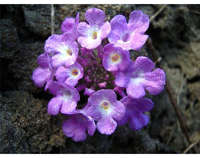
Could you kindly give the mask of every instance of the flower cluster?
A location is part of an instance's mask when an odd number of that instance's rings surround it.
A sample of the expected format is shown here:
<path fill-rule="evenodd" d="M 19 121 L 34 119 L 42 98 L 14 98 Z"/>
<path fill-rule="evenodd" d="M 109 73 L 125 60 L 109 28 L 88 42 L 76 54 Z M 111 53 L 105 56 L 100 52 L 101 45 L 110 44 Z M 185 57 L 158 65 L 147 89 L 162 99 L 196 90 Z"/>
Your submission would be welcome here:
<path fill-rule="evenodd" d="M 97 129 L 102 134 L 110 135 L 114 132 L 118 125 L 125 125 L 127 122 L 132 130 L 139 130 L 148 124 L 149 120 L 148 115 L 143 113 L 151 110 L 154 104 L 150 99 L 144 98 L 146 91 L 153 95 L 157 95 L 164 89 L 165 81 L 165 74 L 163 70 L 155 67 L 154 63 L 148 58 L 144 56 L 137 57 L 135 61 L 130 59 L 130 50 L 140 50 L 149 36 L 144 34 L 149 26 L 149 16 L 144 14 L 140 10 L 136 10 L 130 13 L 128 24 L 124 15 L 117 15 L 109 22 L 105 20 L 105 14 L 102 10 L 95 8 L 91 8 L 86 11 L 85 16 L 86 22 L 79 22 L 79 12 L 75 18 L 66 18 L 61 25 L 61 29 L 63 33 L 59 35 L 53 34 L 46 40 L 44 48 L 44 53 L 38 57 L 38 61 L 39 67 L 35 69 L 32 75 L 32 79 L 37 87 L 43 87 L 55 96 L 48 103 L 47 111 L 51 115 L 56 115 L 59 113 L 66 115 L 68 119 L 63 123 L 63 132 L 67 137 L 71 137 L 75 141 L 82 141 L 86 139 L 88 133 L 91 137 Z M 80 103 L 80 96 L 87 99 L 86 103 Z"/>

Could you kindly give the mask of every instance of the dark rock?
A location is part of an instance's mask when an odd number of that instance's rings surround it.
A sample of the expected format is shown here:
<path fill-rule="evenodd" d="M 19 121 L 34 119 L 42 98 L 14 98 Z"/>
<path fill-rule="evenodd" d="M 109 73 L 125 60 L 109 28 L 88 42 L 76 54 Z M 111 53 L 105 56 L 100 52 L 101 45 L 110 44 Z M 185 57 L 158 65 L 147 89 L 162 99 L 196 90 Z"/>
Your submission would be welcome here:
<path fill-rule="evenodd" d="M 111 138 L 109 146 L 107 146 L 106 153 L 157 153 L 161 152 L 166 153 L 175 153 L 177 152 L 173 149 L 164 144 L 162 144 L 159 140 L 155 139 L 152 139 L 148 134 L 146 129 L 143 129 L 139 131 L 133 131 L 127 127 L 125 126 L 119 126 L 113 135 L 111 135 Z"/>
<path fill-rule="evenodd" d="M 20 91 L 14 91 L 12 92 L 10 91 L 3 93 L 3 96 L 1 96 L 1 102 L 0 106 L 1 110 L 0 120 L 1 124 L 0 136 L 0 140 L 1 148 L 0 146 L 1 153 L 34 153 L 47 152 L 51 151 L 54 145 L 57 144 L 60 146 L 65 143 L 65 137 L 60 130 L 54 130 L 62 127 L 51 126 L 51 116 L 47 114 L 46 109 L 47 102 L 43 100 L 39 100 L 30 95 L 26 92 Z M 53 139 L 54 143 L 51 143 Z"/>
<path fill-rule="evenodd" d="M 200 17 L 196 14 L 192 13 L 191 6 L 189 5 L 176 5 L 174 8 L 169 5 L 163 11 L 162 15 L 158 20 L 153 20 L 151 24 L 153 28 L 151 32 L 149 29 L 150 36 L 153 38 L 153 42 L 155 46 L 159 51 L 160 55 L 165 62 L 171 67 L 179 67 L 184 75 L 185 75 L 186 79 L 190 79 L 199 74 L 200 70 L 200 65 L 197 63 L 200 59 L 200 54 L 199 43 L 200 37 L 198 36 L 200 31 L 200 25 L 199 27 Z M 193 8 L 199 8 L 198 4 L 197 6 Z"/>
<path fill-rule="evenodd" d="M 101 135 L 97 130 L 94 135 L 94 136 L 90 137 L 86 137 L 88 138 L 83 142 L 77 142 L 79 143 L 74 142 L 70 139 L 67 139 L 66 145 L 65 148 L 58 149 L 58 153 L 110 153 L 114 153 L 112 154 L 121 153 L 170 153 L 174 153 L 178 152 L 176 151 L 172 148 L 160 142 L 159 140 L 153 139 L 148 135 L 147 130 L 136 131 L 132 131 L 132 130 L 125 126 L 119 126 L 113 134 L 109 136 L 103 135 Z"/>
<path fill-rule="evenodd" d="M 32 74 L 35 68 L 36 68 L 40 65 L 37 64 L 37 60 L 38 56 L 44 52 L 43 49 L 44 43 L 38 42 L 34 42 L 36 43 L 22 43 L 22 46 L 23 48 L 20 53 L 17 54 L 13 57 L 14 61 L 8 65 L 8 69 L 11 73 L 12 72 L 14 78 L 18 80 L 17 88 L 20 90 L 22 90 L 30 92 L 30 93 L 39 92 L 43 89 L 42 88 L 38 88 L 36 87 L 31 79 Z"/>
<path fill-rule="evenodd" d="M 199 14 L 197 10 L 199 10 L 199 5 L 167 5 L 160 15 L 152 21 L 149 31 L 150 36 L 153 38 L 153 43 L 159 53 L 162 58 L 161 62 L 164 67 L 168 81 L 172 90 L 173 95 L 177 102 L 181 114 L 189 129 L 192 140 L 194 143 L 198 138 L 198 134 L 199 128 L 196 126 L 199 126 L 199 122 L 195 118 L 199 116 L 199 110 L 193 110 L 198 104 L 200 100 L 198 93 L 199 85 L 199 81 L 200 65 L 198 64 L 200 59 L 200 50 L 199 44 L 200 38 L 199 34 L 200 28 L 199 21 L 200 23 L 200 18 Z M 162 142 L 167 144 L 171 146 L 180 151 L 184 151 L 187 147 L 189 145 L 181 129 L 180 125 L 177 121 L 177 118 L 170 103 L 166 93 L 161 93 L 160 95 L 154 97 L 155 106 L 151 113 L 152 118 L 152 122 L 150 125 L 150 129 L 149 134 L 154 137 L 158 137 Z"/>
<path fill-rule="evenodd" d="M 11 20 L 7 19 L 0 19 L 0 21 L 2 28 L 1 27 L 2 31 L 1 34 L 2 32 L 1 39 L 2 37 L 1 48 L 2 48 L 1 51 L 2 51 L 0 55 L 0 58 L 11 59 L 12 59 L 13 55 L 16 53 L 20 51 L 21 47 L 20 41 L 18 36 L 17 29 L 14 25 L 13 27 L 13 22 Z"/>
<path fill-rule="evenodd" d="M 78 11 L 80 15 L 80 21 L 85 21 L 85 15 L 84 17 L 86 10 L 87 10 L 92 7 L 95 7 L 101 9 L 105 12 L 106 18 L 106 20 L 110 21 L 114 16 L 118 14 L 129 15 L 130 12 L 134 10 L 135 5 L 128 5 L 106 4 L 107 5 L 97 4 L 92 5 L 90 4 L 88 5 L 78 4 L 76 5 L 61 5 L 60 9 L 59 10 L 58 18 L 62 21 L 67 17 L 75 17 Z"/>
<path fill-rule="evenodd" d="M 42 36 L 46 38 L 51 35 L 51 5 L 36 5 L 32 4 L 30 5 L 24 5 L 22 6 L 24 13 L 26 27 L 27 27 L 34 33 L 38 35 Z M 55 24 L 54 29 L 56 30 L 60 29 L 60 26 L 57 25 L 59 19 L 55 18 Z M 55 9 L 55 16 L 56 14 L 56 7 Z"/>
<path fill-rule="evenodd" d="M 21 49 L 21 45 L 19 37 L 17 31 L 17 27 L 14 26 L 12 21 L 9 19 L 0 19 L 1 26 L 2 31 L 1 32 L 2 37 L 1 35 L 2 40 L 1 45 L 0 61 L 1 67 L 1 73 L 0 77 L 1 83 L 1 91 L 3 91 L 16 88 L 16 80 L 11 76 L 13 75 L 12 72 L 8 71 L 8 65 L 12 62 L 15 55 L 19 53 Z"/>
<path fill-rule="evenodd" d="M 0 105 L 0 125 L 1 123 L 0 130 L 0 153 L 29 153 L 29 146 L 27 142 L 26 141 L 26 137 L 24 137 L 25 131 L 26 130 L 22 129 L 19 128 L 15 125 L 17 122 L 12 121 L 13 113 L 14 112 L 10 110 L 9 107 L 14 106 L 12 101 L 8 100 L 8 99 L 1 96 L 0 97 L 1 102 Z"/>
<path fill-rule="evenodd" d="M 8 60 L 4 58 L 1 59 L 1 68 L 2 74 L 1 79 L 3 84 L 2 85 L 2 91 L 10 90 L 14 89 L 27 91 L 31 93 L 37 93 L 41 92 L 42 88 L 38 88 L 36 87 L 31 79 L 32 74 L 34 70 L 34 69 L 38 67 L 37 60 L 38 56 L 43 53 L 43 47 L 44 43 L 38 42 L 34 43 L 30 43 L 32 44 L 26 43 L 22 43 L 23 50 L 22 48 L 18 53 L 14 54 L 12 54 L 12 59 Z"/>

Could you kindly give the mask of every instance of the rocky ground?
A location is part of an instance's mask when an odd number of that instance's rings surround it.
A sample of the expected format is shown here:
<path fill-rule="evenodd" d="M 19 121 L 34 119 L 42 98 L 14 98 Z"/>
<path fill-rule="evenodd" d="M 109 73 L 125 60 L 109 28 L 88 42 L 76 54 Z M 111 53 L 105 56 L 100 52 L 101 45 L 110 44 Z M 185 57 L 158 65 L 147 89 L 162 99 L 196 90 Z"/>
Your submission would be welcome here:
<path fill-rule="evenodd" d="M 147 127 L 139 131 L 132 131 L 126 126 L 118 127 L 114 134 L 109 136 L 101 135 L 97 130 L 93 137 L 87 137 L 86 141 L 75 143 L 70 138 L 66 138 L 61 129 L 64 116 L 60 114 L 56 116 L 51 116 L 47 114 L 46 110 L 48 102 L 52 96 L 41 88 L 37 88 L 33 83 L 31 79 L 32 72 L 37 66 L 37 57 L 44 52 L 43 48 L 45 41 L 51 34 L 51 5 L 1 5 L 1 46 L 0 60 L 1 62 L 1 71 L 0 78 L 1 82 L 0 105 L 0 153 L 182 153 L 187 149 L 189 145 L 181 128 L 167 93 L 165 89 L 159 96 L 148 96 L 154 101 L 155 105 L 153 109 L 149 114 L 150 118 L 150 122 Z M 191 141 L 199 150 L 200 146 L 200 43 L 200 5 L 166 5 L 166 7 L 153 19 L 147 32 L 151 38 L 157 54 L 160 58 L 173 93 L 182 116 L 189 130 Z M 95 7 L 105 10 L 107 21 L 117 14 L 123 14 L 128 18 L 129 13 L 135 10 L 141 10 L 151 18 L 164 5 L 54 5 L 55 9 L 55 34 L 61 34 L 60 28 L 62 21 L 67 17 L 71 16 L 75 17 L 78 11 L 80 14 L 80 21 L 84 21 L 84 13 L 88 8 Z M 145 46 L 139 53 L 149 55 L 148 51 Z M 195 153 L 192 149 L 186 153 Z"/>

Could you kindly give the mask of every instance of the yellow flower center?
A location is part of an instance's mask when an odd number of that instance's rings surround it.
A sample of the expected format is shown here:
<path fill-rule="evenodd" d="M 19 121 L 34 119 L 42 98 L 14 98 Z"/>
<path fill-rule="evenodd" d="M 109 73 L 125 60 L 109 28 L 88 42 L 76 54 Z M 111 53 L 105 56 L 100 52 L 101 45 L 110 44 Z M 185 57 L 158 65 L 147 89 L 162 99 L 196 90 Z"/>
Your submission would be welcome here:
<path fill-rule="evenodd" d="M 106 110 L 110 109 L 109 108 L 109 105 L 111 105 L 107 102 L 103 102 L 102 105 L 102 107 Z"/>
<path fill-rule="evenodd" d="M 72 71 L 72 75 L 77 76 L 78 74 L 78 70 L 77 69 L 73 69 Z"/>
<path fill-rule="evenodd" d="M 72 56 L 72 51 L 69 49 L 67 49 L 66 52 L 66 54 Z"/>
<path fill-rule="evenodd" d="M 93 40 L 97 38 L 97 32 L 95 30 L 92 35 L 92 38 Z"/>
<path fill-rule="evenodd" d="M 120 58 L 121 57 L 117 54 L 113 54 L 111 57 L 112 61 L 115 62 L 119 60 Z"/>

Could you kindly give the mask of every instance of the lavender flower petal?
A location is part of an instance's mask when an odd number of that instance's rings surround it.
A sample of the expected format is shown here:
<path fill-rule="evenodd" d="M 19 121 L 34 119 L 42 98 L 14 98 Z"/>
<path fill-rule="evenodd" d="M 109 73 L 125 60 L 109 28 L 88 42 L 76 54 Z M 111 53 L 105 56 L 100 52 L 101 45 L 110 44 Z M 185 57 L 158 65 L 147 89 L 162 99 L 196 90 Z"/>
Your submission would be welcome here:
<path fill-rule="evenodd" d="M 117 125 L 116 121 L 115 121 L 111 118 L 107 118 L 103 119 L 100 119 L 102 120 L 97 123 L 97 127 L 98 131 L 102 134 L 110 135 L 114 132 L 117 127 Z"/>
<path fill-rule="evenodd" d="M 110 22 L 111 26 L 111 28 L 112 32 L 111 33 L 113 32 L 118 34 L 122 36 L 123 36 L 123 33 L 126 29 L 127 31 L 127 23 L 126 18 L 122 15 L 117 15 L 113 17 Z M 110 38 L 110 35 L 109 36 Z"/>
<path fill-rule="evenodd" d="M 45 54 L 42 54 L 39 56 L 37 61 L 39 66 L 42 68 L 49 68 L 50 66 L 50 58 L 47 53 L 43 53 Z"/>
<path fill-rule="evenodd" d="M 104 89 L 96 92 L 92 95 L 90 96 L 88 100 L 88 104 L 86 109 L 86 113 L 95 120 L 98 121 L 97 126 L 97 128 L 101 134 L 106 134 L 108 135 L 113 133 L 116 128 L 117 125 L 116 120 L 119 120 L 124 117 L 125 112 L 125 108 L 123 104 L 121 102 L 117 101 L 117 97 L 114 91 L 109 89 Z"/>
<path fill-rule="evenodd" d="M 69 32 L 73 34 L 74 34 L 76 40 L 78 37 L 77 30 L 77 26 L 79 22 L 79 14 L 78 12 L 75 19 L 73 18 L 66 18 L 63 22 L 61 26 L 61 30 L 64 34 L 64 32 Z"/>
<path fill-rule="evenodd" d="M 142 84 L 141 83 L 137 84 L 133 83 L 135 82 L 130 82 L 126 90 L 128 96 L 132 97 L 133 98 L 143 98 L 141 97 L 145 96 L 146 93 L 144 88 Z"/>
<path fill-rule="evenodd" d="M 82 45 L 80 46 L 84 47 L 88 49 L 93 49 L 97 47 L 101 44 L 101 39 L 100 38 L 94 39 L 86 37 L 79 37 L 78 40 L 78 42 Z"/>
<path fill-rule="evenodd" d="M 130 19 L 128 25 L 125 17 L 121 15 L 117 15 L 114 17 L 113 18 L 110 23 L 111 25 L 111 31 L 108 37 L 109 42 L 113 43 L 115 46 L 120 47 L 125 50 L 131 50 L 129 49 L 137 50 L 141 49 L 141 48 L 145 43 L 148 37 L 147 35 L 143 35 L 146 30 L 147 29 L 149 24 L 149 20 L 148 16 L 144 15 L 141 11 L 135 11 L 130 14 Z M 140 30 L 141 27 L 141 32 Z M 144 27 L 143 25 L 144 23 Z"/>
<path fill-rule="evenodd" d="M 103 22 L 105 18 L 105 14 L 102 10 L 95 8 L 90 8 L 92 9 L 88 9 L 85 14 L 85 18 L 88 23 L 92 26 L 99 26 L 103 25 Z"/>
<path fill-rule="evenodd" d="M 79 82 L 77 81 L 83 77 L 83 68 L 78 62 L 74 62 L 76 63 L 66 68 L 60 66 L 57 70 L 55 76 L 56 74 L 56 79 L 61 82 L 64 82 L 73 87 Z"/>
<path fill-rule="evenodd" d="M 63 114 L 68 114 L 72 112 L 76 109 L 77 103 L 78 102 L 74 99 L 63 99 L 62 107 L 61 108 L 60 112 Z"/>
<path fill-rule="evenodd" d="M 49 68 L 43 68 L 39 67 L 35 69 L 32 75 L 32 80 L 34 81 L 35 85 L 39 87 L 43 87 L 44 85 L 47 81 L 51 74 L 51 70 L 50 72 Z"/>
<path fill-rule="evenodd" d="M 78 55 L 78 46 L 76 42 L 75 41 L 75 36 L 72 34 L 68 32 L 65 33 L 61 35 L 53 35 L 48 38 L 45 43 L 45 47 L 44 48 L 46 52 L 52 55 L 52 65 L 53 67 L 57 67 L 62 65 L 69 66 L 75 63 L 76 60 Z"/>
<path fill-rule="evenodd" d="M 108 21 L 106 22 L 101 26 L 100 33 L 100 39 L 102 40 L 107 37 L 111 30 L 111 27 L 109 22 Z"/>
<path fill-rule="evenodd" d="M 145 79 L 144 86 L 148 92 L 154 95 L 157 95 L 163 91 L 165 83 L 165 74 L 163 70 L 159 68 L 155 69 L 153 72 L 149 73 L 146 73 L 145 75 Z"/>
<path fill-rule="evenodd" d="M 130 55 L 129 51 L 123 50 L 122 48 L 118 47 L 114 47 L 114 45 L 112 44 L 106 44 L 108 45 L 104 46 L 103 52 L 104 52 L 103 60 L 102 60 L 104 68 L 109 71 L 117 71 L 118 69 L 121 70 L 125 70 L 128 65 L 129 65 L 130 59 Z"/>
<path fill-rule="evenodd" d="M 68 32 L 72 31 L 73 32 L 72 30 L 74 29 L 75 21 L 75 19 L 73 18 L 66 18 L 62 23 L 61 28 L 61 30 L 64 34 L 64 32 Z"/>
<path fill-rule="evenodd" d="M 64 134 L 68 137 L 72 137 L 72 139 L 76 142 L 83 141 L 85 140 L 87 136 L 86 131 L 88 131 L 88 133 L 91 137 L 93 135 L 96 129 L 96 124 L 95 126 L 94 120 L 89 117 L 82 112 L 80 111 L 76 112 L 75 112 L 68 116 L 70 117 L 70 118 L 64 122 L 62 127 L 63 131 Z"/>
<path fill-rule="evenodd" d="M 135 30 L 133 29 L 137 29 L 137 31 L 143 33 L 148 29 L 150 21 L 149 22 L 149 18 L 148 15 L 142 13 L 142 11 L 138 10 L 134 10 L 136 11 L 131 12 L 129 16 L 129 19 L 128 28 Z"/>
<path fill-rule="evenodd" d="M 80 96 L 77 90 L 74 88 L 64 83 L 61 83 L 54 81 L 49 85 L 49 90 L 52 94 L 56 95 L 56 97 L 60 98 L 62 101 L 61 110 L 60 108 L 61 113 L 66 114 L 68 114 L 74 111 L 75 111 L 77 104 L 77 103 L 80 99 Z"/>
<path fill-rule="evenodd" d="M 140 98 L 144 96 L 145 94 L 145 90 L 149 91 L 150 94 L 156 95 L 160 93 L 164 88 L 165 82 L 165 74 L 163 70 L 158 68 L 153 71 L 151 71 L 154 67 L 155 66 L 151 60 L 146 57 L 142 57 L 142 56 L 136 59 L 134 63 L 132 62 L 130 62 L 130 64 L 126 70 L 117 72 L 115 76 L 115 84 L 119 86 L 120 87 L 125 87 L 128 95 L 129 96 L 136 99 L 136 98 Z"/>
<path fill-rule="evenodd" d="M 150 111 L 153 107 L 154 103 L 149 99 L 145 98 L 137 99 L 133 99 L 127 96 L 120 100 L 124 105 L 126 108 L 126 112 L 124 118 L 117 122 L 119 125 L 123 125 L 127 123 L 129 123 L 130 128 L 133 130 L 138 130 L 142 128 L 148 124 L 149 120 L 149 119 L 148 115 L 142 113 L 145 112 Z"/>
<path fill-rule="evenodd" d="M 78 24 L 77 29 L 78 35 L 79 33 L 78 41 L 81 45 L 81 46 L 86 48 L 88 49 L 92 49 L 96 48 L 101 44 L 101 40 L 107 37 L 110 32 L 111 28 L 109 22 L 107 22 L 103 23 L 103 22 L 105 18 L 105 14 L 102 10 L 94 8 L 92 8 L 86 11 L 85 17 L 89 24 L 89 26 L 86 22 L 82 22 Z"/>
<path fill-rule="evenodd" d="M 63 100 L 61 97 L 56 97 L 52 98 L 48 104 L 48 106 L 47 110 L 50 115 L 57 115 L 59 113 Z"/>

